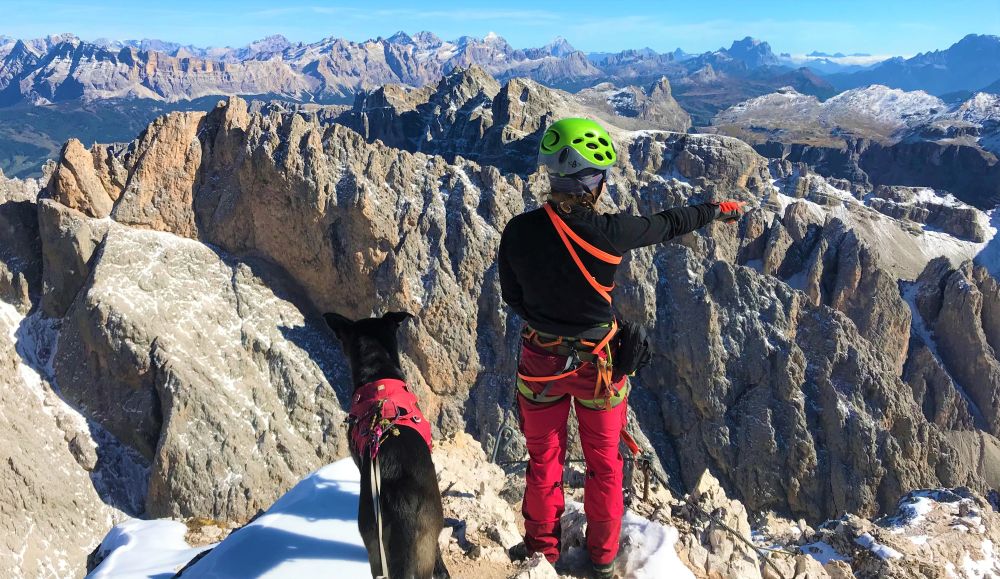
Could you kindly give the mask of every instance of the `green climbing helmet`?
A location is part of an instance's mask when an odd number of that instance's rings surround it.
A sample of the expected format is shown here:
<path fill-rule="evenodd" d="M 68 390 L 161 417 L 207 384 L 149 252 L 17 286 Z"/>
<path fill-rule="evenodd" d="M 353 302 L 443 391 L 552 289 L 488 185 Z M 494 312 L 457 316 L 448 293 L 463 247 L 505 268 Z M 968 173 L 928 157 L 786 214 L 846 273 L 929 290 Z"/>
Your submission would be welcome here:
<path fill-rule="evenodd" d="M 567 118 L 558 121 L 549 126 L 542 138 L 539 150 L 539 164 L 545 166 L 550 172 L 565 176 L 573 174 L 588 168 L 604 171 L 610 168 L 616 160 L 616 156 L 611 138 L 606 130 L 599 124 L 593 120 L 581 118 Z"/>

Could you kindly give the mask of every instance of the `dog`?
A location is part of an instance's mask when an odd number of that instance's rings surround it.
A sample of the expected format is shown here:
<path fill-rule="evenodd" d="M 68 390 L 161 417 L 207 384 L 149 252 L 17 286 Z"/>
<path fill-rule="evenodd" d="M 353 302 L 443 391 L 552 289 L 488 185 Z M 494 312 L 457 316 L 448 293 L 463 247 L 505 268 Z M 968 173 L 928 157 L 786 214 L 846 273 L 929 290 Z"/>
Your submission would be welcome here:
<path fill-rule="evenodd" d="M 414 397 L 404 385 L 405 378 L 400 366 L 397 338 L 398 329 L 411 315 L 405 312 L 391 312 L 380 317 L 354 321 L 334 313 L 324 314 L 324 319 L 340 341 L 351 368 L 354 391 L 349 431 L 352 456 L 362 475 L 358 517 L 358 527 L 366 547 L 373 577 L 387 576 L 391 579 L 450 579 L 440 551 L 438 539 L 444 525 L 442 502 L 430 448 L 430 425 L 424 420 Z M 377 412 L 402 415 L 400 422 L 388 428 L 397 432 L 370 432 L 373 419 L 355 415 L 365 407 L 365 398 L 376 390 L 385 395 L 385 386 L 404 397 L 402 406 L 394 400 L 375 405 L 374 421 L 386 425 Z M 381 508 L 383 541 L 388 569 L 382 569 L 379 547 L 379 538 L 372 491 L 372 454 L 364 445 L 378 435 L 377 462 L 380 470 L 379 503 Z"/>

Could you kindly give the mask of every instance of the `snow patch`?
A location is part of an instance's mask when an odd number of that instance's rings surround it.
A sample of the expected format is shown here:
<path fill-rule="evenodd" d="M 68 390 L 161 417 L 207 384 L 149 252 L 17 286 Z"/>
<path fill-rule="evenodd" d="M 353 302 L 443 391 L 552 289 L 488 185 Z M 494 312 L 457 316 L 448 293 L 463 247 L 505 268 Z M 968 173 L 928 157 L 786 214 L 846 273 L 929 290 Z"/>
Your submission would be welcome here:
<path fill-rule="evenodd" d="M 295 579 L 303 577 L 366 577 L 370 575 L 367 553 L 358 531 L 356 518 L 360 487 L 358 469 L 349 457 L 320 469 L 308 476 L 272 505 L 266 513 L 219 544 L 185 573 L 186 578 L 240 579 L 250 577 L 273 579 Z M 138 579 L 171 576 L 204 549 L 192 549 L 183 541 L 185 525 L 170 521 L 140 521 L 121 529 L 116 527 L 101 546 L 109 555 L 90 578 Z"/>
<path fill-rule="evenodd" d="M 894 549 L 886 545 L 877 542 L 870 533 L 864 533 L 855 539 L 856 543 L 861 546 L 872 551 L 875 555 L 884 560 L 901 558 L 904 556 Z"/>
<path fill-rule="evenodd" d="M 182 569 L 188 562 L 201 552 L 212 547 L 193 548 L 184 540 L 188 528 L 183 523 L 167 520 L 148 520 L 131 519 L 114 527 L 101 543 L 99 552 L 106 555 L 104 561 L 89 575 L 87 579 L 142 579 L 158 577 L 164 574 L 171 576 Z"/>
<path fill-rule="evenodd" d="M 678 539 L 678 532 L 675 528 L 645 518 L 627 511 L 623 519 L 621 535 L 621 548 L 615 563 L 616 571 L 622 576 L 628 579 L 651 579 L 665 577 L 673 579 L 694 579 L 693 573 L 680 561 L 674 546 Z M 565 547 L 560 560 L 573 569 L 582 569 L 588 567 L 589 557 L 583 544 L 583 505 L 575 501 L 567 501 L 563 522 L 563 541 L 571 546 Z"/>
<path fill-rule="evenodd" d="M 967 552 L 964 556 L 962 566 L 966 578 L 972 579 L 995 578 L 1000 567 L 999 563 L 994 552 L 994 546 L 991 540 L 985 539 L 982 544 L 982 552 L 983 558 L 979 560 L 973 560 Z"/>
<path fill-rule="evenodd" d="M 841 554 L 829 544 L 823 541 L 819 541 L 801 546 L 800 549 L 804 554 L 808 555 L 817 560 L 820 564 L 825 565 L 832 561 L 850 561 L 851 558 Z"/>
<path fill-rule="evenodd" d="M 626 576 L 630 579 L 638 579 L 667 577 L 680 579 L 689 577 L 693 579 L 695 575 L 679 560 L 674 546 L 678 539 L 678 531 L 673 527 L 665 526 L 629 512 L 624 516 L 622 528 L 622 544 L 632 546 L 626 551 L 624 563 Z"/>

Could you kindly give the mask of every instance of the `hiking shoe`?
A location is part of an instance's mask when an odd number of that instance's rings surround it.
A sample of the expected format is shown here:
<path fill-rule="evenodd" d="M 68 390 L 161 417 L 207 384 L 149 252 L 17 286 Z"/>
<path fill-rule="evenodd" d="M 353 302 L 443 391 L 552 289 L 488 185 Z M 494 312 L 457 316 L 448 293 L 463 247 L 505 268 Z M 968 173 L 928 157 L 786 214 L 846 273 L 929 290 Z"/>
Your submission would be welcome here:
<path fill-rule="evenodd" d="M 601 565 L 596 563 L 592 565 L 592 577 L 595 579 L 613 579 L 616 577 L 613 563 L 610 563 Z"/>
<path fill-rule="evenodd" d="M 512 562 L 520 562 L 525 560 L 531 555 L 525 543 L 521 542 L 508 549 L 508 556 Z"/>

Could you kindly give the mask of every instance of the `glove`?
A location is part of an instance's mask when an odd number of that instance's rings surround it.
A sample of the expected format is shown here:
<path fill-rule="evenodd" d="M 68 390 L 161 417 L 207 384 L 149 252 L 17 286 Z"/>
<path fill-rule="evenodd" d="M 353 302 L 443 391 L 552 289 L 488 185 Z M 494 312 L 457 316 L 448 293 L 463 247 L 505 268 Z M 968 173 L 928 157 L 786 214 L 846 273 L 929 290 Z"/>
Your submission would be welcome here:
<path fill-rule="evenodd" d="M 715 219 L 728 223 L 735 223 L 744 215 L 746 211 L 745 207 L 747 203 L 743 201 L 726 200 L 720 203 L 712 203 L 716 210 Z"/>

